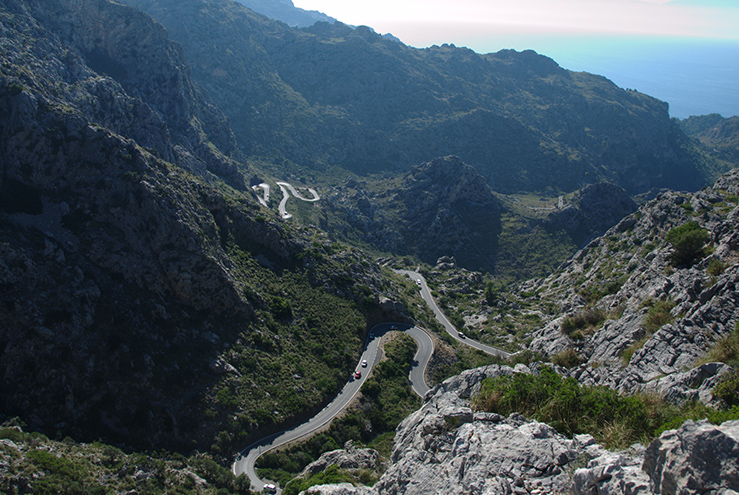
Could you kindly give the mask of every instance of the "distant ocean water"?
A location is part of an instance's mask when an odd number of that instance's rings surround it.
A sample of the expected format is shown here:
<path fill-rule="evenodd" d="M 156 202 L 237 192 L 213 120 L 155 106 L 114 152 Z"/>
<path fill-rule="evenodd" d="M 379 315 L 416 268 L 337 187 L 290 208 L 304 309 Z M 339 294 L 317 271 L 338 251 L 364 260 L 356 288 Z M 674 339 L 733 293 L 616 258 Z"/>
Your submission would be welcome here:
<path fill-rule="evenodd" d="M 584 39 L 563 38 L 559 40 L 540 44 L 536 51 L 552 58 L 563 68 L 600 74 L 610 79 L 620 87 L 634 89 L 669 103 L 671 117 L 684 118 L 693 115 L 717 113 L 727 117 L 739 114 L 739 41 L 668 39 Z"/>

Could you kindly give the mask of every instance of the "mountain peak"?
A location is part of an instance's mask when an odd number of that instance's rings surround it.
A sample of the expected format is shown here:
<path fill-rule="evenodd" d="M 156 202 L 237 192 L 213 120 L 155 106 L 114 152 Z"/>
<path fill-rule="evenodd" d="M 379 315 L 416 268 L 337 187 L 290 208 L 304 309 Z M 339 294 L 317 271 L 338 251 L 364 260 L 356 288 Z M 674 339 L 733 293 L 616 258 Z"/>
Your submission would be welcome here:
<path fill-rule="evenodd" d="M 320 21 L 333 24 L 338 20 L 320 12 L 314 10 L 308 11 L 294 6 L 292 0 L 235 0 L 238 2 L 256 12 L 271 18 L 285 23 L 293 27 L 308 27 Z"/>

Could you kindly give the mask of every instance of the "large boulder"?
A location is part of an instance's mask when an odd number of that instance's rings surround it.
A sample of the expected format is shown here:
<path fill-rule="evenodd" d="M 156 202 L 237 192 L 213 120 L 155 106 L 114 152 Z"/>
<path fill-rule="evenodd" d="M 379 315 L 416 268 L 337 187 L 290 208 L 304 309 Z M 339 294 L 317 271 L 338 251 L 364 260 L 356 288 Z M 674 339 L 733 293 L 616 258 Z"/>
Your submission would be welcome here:
<path fill-rule="evenodd" d="M 713 425 L 705 421 L 686 421 L 679 429 L 666 431 L 647 448 L 644 459 L 643 470 L 648 473 L 652 484 L 652 492 L 663 495 L 697 493 L 708 493 L 725 494 L 739 492 L 739 421 L 728 421 L 719 426 Z"/>

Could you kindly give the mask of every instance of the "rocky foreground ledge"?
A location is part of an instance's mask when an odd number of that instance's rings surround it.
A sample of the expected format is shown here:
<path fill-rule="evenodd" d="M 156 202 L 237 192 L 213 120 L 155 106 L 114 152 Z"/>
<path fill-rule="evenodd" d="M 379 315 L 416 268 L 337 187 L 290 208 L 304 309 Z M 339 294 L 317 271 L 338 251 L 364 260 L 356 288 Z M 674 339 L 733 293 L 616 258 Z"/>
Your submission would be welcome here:
<path fill-rule="evenodd" d="M 483 378 L 532 372 L 520 364 L 516 368 L 493 365 L 467 371 L 440 384 L 428 393 L 422 408 L 405 419 L 398 427 L 389 468 L 372 488 L 347 484 L 315 486 L 302 493 L 328 495 L 503 494 L 690 494 L 734 494 L 739 492 L 739 420 L 716 426 L 703 421 L 688 421 L 678 429 L 666 431 L 648 446 L 634 445 L 627 451 L 611 452 L 598 445 L 591 435 L 578 435 L 570 439 L 558 433 L 548 425 L 514 414 L 506 418 L 497 414 L 473 412 L 468 400 L 479 391 Z M 355 455 L 367 457 L 366 449 L 352 449 L 342 454 L 343 459 Z M 337 453 L 324 454 L 336 458 Z"/>

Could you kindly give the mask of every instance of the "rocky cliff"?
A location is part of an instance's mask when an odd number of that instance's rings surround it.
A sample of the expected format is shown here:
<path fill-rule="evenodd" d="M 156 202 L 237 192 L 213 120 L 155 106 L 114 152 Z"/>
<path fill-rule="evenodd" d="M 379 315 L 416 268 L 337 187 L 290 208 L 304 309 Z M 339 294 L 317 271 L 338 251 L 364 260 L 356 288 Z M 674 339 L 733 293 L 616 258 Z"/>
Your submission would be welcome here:
<path fill-rule="evenodd" d="M 679 396 L 695 396 L 704 379 L 708 388 L 712 387 L 711 377 L 725 371 L 720 366 L 681 377 L 685 370 L 692 369 L 711 344 L 729 335 L 739 319 L 737 252 L 739 174 L 736 170 L 720 178 L 714 186 L 694 194 L 664 193 L 587 246 L 551 276 L 527 285 L 544 297 L 558 300 L 563 314 L 533 335 L 532 350 L 549 356 L 573 348 L 586 363 L 572 370 L 572 374 L 585 383 L 608 385 L 623 391 L 654 390 Z M 688 223 L 705 236 L 694 256 L 687 261 L 674 255 L 682 247 L 668 233 Z M 585 316 L 594 312 L 603 316 L 590 324 Z"/>
<path fill-rule="evenodd" d="M 515 413 L 507 418 L 493 413 L 474 412 L 468 400 L 477 393 L 484 378 L 532 372 L 524 366 L 514 368 L 494 366 L 467 371 L 444 382 L 428 393 L 421 409 L 407 418 L 397 429 L 390 467 L 373 487 L 356 487 L 349 484 L 314 486 L 304 493 L 331 495 L 466 493 L 489 494 L 633 494 L 736 493 L 739 488 L 737 481 L 739 442 L 739 421 L 727 422 L 719 426 L 689 421 L 678 429 L 666 431 L 647 447 L 636 445 L 626 451 L 609 452 L 595 442 L 592 436 L 585 434 L 567 438 L 545 424 L 529 420 Z"/>

